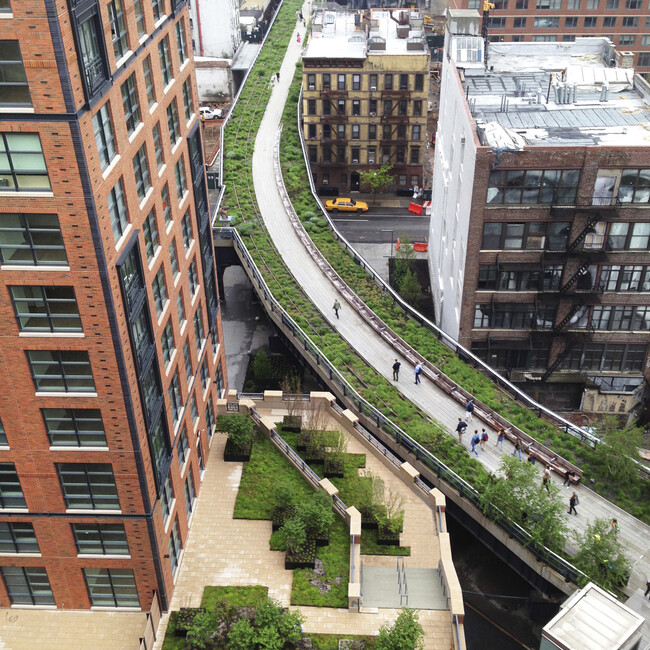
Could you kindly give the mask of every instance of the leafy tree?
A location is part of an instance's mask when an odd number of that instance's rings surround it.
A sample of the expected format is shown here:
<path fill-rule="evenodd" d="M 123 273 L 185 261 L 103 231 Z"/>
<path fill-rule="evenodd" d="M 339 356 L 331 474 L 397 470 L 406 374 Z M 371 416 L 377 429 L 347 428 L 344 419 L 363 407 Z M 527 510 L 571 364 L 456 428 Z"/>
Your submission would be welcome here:
<path fill-rule="evenodd" d="M 255 647 L 256 638 L 257 634 L 248 619 L 242 618 L 234 623 L 228 635 L 229 647 L 232 650 L 249 650 Z"/>
<path fill-rule="evenodd" d="M 270 356 L 263 350 L 258 351 L 253 358 L 253 372 L 257 380 L 262 381 L 268 381 L 272 374 L 272 366 Z"/>
<path fill-rule="evenodd" d="M 237 446 L 244 446 L 252 442 L 255 436 L 254 424 L 250 417 L 245 415 L 232 415 L 223 419 L 227 421 L 227 425 L 228 436 L 232 443 Z"/>
<path fill-rule="evenodd" d="M 643 429 L 639 427 L 628 426 L 620 428 L 615 417 L 607 416 L 604 420 L 604 426 L 600 434 L 602 440 L 607 444 L 598 444 L 595 451 L 598 459 L 607 469 L 609 476 L 622 482 L 638 482 L 638 469 L 634 461 L 639 459 L 638 449 L 643 446 Z"/>
<path fill-rule="evenodd" d="M 557 551 L 561 550 L 564 546 L 567 529 L 564 513 L 567 507 L 559 498 L 560 488 L 551 481 L 549 498 L 546 490 L 541 487 L 541 478 L 532 464 L 521 461 L 515 457 L 508 455 L 503 457 L 500 467 L 500 476 L 492 476 L 481 495 L 481 508 L 486 515 L 494 519 L 500 511 L 508 518 L 523 527 L 532 537 L 531 543 L 535 546 L 545 546 Z"/>
<path fill-rule="evenodd" d="M 400 278 L 397 288 L 398 292 L 406 302 L 416 308 L 418 308 L 422 299 L 422 289 L 418 280 L 415 272 L 409 268 L 407 268 Z"/>
<path fill-rule="evenodd" d="M 319 490 L 313 494 L 312 498 L 300 505 L 298 512 L 298 517 L 302 522 L 306 530 L 318 537 L 322 537 L 326 536 L 334 521 L 335 516 L 332 507 L 332 501 L 330 496 L 325 492 Z"/>
<path fill-rule="evenodd" d="M 423 643 L 424 639 L 424 631 L 419 621 L 419 617 L 416 611 L 408 609 L 403 609 L 398 617 L 392 625 L 386 623 L 381 627 L 374 646 L 378 650 L 420 650 L 424 647 Z"/>
<path fill-rule="evenodd" d="M 189 629 L 186 638 L 191 647 L 195 648 L 204 649 L 209 647 L 213 636 L 216 630 L 218 621 L 214 614 L 208 611 L 201 612 L 195 616 Z"/>
<path fill-rule="evenodd" d="M 246 619 L 240 619 L 232 627 L 228 636 L 230 650 L 252 650 L 256 648 L 268 650 L 282 650 L 287 643 L 294 644 L 301 639 L 301 625 L 304 620 L 299 612 L 286 610 L 275 600 L 266 598 L 256 609 L 254 622 L 250 622 Z"/>
<path fill-rule="evenodd" d="M 288 552 L 296 554 L 300 552 L 305 546 L 307 542 L 307 535 L 304 522 L 300 518 L 294 517 L 286 522 L 279 531 Z"/>
<path fill-rule="evenodd" d="M 385 163 L 378 169 L 373 169 L 361 172 L 361 182 L 365 185 L 369 187 L 373 194 L 373 202 L 375 202 L 377 192 L 386 191 L 392 184 L 395 177 L 391 174 L 392 166 L 390 163 Z"/>
<path fill-rule="evenodd" d="M 273 492 L 274 502 L 275 507 L 286 508 L 295 505 L 295 489 L 288 480 L 280 480 L 275 484 Z"/>
<path fill-rule="evenodd" d="M 574 532 L 574 539 L 579 550 L 573 559 L 573 564 L 582 571 L 593 581 L 605 589 L 612 590 L 619 588 L 626 583 L 630 570 L 629 563 L 622 550 L 622 546 L 615 535 L 610 534 L 610 522 L 604 519 L 596 519 L 587 525 L 587 529 L 583 532 Z"/>

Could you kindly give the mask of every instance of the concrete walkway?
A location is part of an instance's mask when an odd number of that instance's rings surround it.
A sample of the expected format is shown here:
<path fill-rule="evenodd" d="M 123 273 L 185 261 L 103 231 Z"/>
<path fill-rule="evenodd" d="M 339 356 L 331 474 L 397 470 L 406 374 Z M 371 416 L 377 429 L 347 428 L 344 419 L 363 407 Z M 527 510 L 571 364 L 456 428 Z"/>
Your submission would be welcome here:
<path fill-rule="evenodd" d="M 293 572 L 284 570 L 284 553 L 269 550 L 269 541 L 272 531 L 271 521 L 232 519 L 243 467 L 242 463 L 227 463 L 222 460 L 226 436 L 215 435 L 188 539 L 181 559 L 170 610 L 200 606 L 204 586 L 234 586 L 263 585 L 268 587 L 270 596 L 285 606 L 290 605 Z M 439 555 L 432 510 L 416 493 L 389 469 L 357 439 L 348 438 L 349 453 L 366 453 L 366 469 L 383 478 L 387 489 L 404 499 L 406 513 L 401 544 L 411 546 L 411 557 L 406 560 L 407 567 L 437 567 Z M 377 633 L 382 624 L 395 619 L 400 611 L 396 609 L 382 609 L 375 613 L 351 613 L 347 609 L 299 607 L 306 620 L 303 628 L 306 633 L 351 634 L 368 635 Z M 448 611 L 420 611 L 420 620 L 427 636 L 427 648 L 446 650 L 451 646 L 451 630 Z M 155 649 L 161 650 L 169 615 L 161 618 Z M 286 412 L 275 410 L 267 412 L 262 401 L 258 409 L 261 414 L 281 421 Z M 395 557 L 364 556 L 364 561 L 372 563 L 374 558 L 395 564 Z M 333 419 L 327 427 L 334 429 L 337 424 Z"/>
<path fill-rule="evenodd" d="M 300 57 L 302 46 L 291 39 L 281 70 L 281 82 L 274 87 L 256 139 L 253 161 L 254 184 L 258 205 L 270 235 L 289 269 L 312 301 L 349 344 L 379 372 L 389 380 L 392 376 L 391 366 L 396 353 L 353 310 L 320 270 L 298 238 L 284 209 L 279 190 L 274 181 L 274 146 L 281 117 L 296 64 Z M 649 527 L 584 486 L 578 486 L 577 491 L 580 498 L 579 515 L 571 517 L 568 522 L 571 529 L 581 531 L 589 521 L 597 517 L 606 519 L 617 518 L 621 526 L 620 540 L 632 566 L 628 594 L 645 587 L 645 581 L 650 574 Z M 402 370 L 399 387 L 404 396 L 444 426 L 451 434 L 464 410 L 452 399 L 425 379 L 421 385 L 414 385 L 413 376 L 405 360 L 401 358 Z M 480 453 L 479 461 L 493 473 L 497 470 L 503 453 L 512 453 L 512 445 L 506 442 L 504 452 L 495 447 L 496 437 L 494 430 L 489 430 L 490 438 L 487 449 Z M 336 320 L 332 305 L 337 298 L 341 301 L 340 320 Z M 470 423 L 469 431 L 473 431 L 475 425 L 481 428 L 481 422 Z M 470 435 L 466 434 L 464 443 L 468 446 Z M 568 510 L 569 490 L 565 490 Z"/>

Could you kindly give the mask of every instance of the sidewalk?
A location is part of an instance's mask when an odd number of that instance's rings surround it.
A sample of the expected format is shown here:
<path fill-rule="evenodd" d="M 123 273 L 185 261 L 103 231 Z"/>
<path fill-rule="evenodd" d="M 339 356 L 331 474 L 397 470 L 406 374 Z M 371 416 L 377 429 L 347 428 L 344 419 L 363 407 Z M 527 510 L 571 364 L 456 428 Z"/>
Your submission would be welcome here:
<path fill-rule="evenodd" d="M 281 81 L 274 89 L 258 132 L 253 159 L 254 185 L 261 213 L 271 237 L 291 272 L 311 300 L 350 345 L 388 380 L 392 377 L 391 366 L 396 355 L 392 347 L 382 340 L 350 306 L 321 271 L 304 247 L 296 234 L 286 213 L 276 184 L 268 181 L 275 178 L 274 163 L 274 146 L 281 115 L 287 98 L 292 72 L 300 56 L 300 47 L 293 39 L 288 48 L 282 67 Z M 632 566 L 630 581 L 626 591 L 629 595 L 639 588 L 645 589 L 645 582 L 650 572 L 650 557 L 648 553 L 649 527 L 582 485 L 576 488 L 580 498 L 579 515 L 568 519 L 569 529 L 584 530 L 589 521 L 597 517 L 606 519 L 617 518 L 622 528 L 620 540 Z M 464 409 L 448 396 L 425 379 L 421 385 L 414 385 L 407 361 L 402 358 L 402 378 L 399 383 L 403 395 L 445 427 L 451 435 Z M 488 428 L 490 435 L 489 447 L 479 455 L 479 461 L 493 473 L 497 470 L 503 453 L 512 453 L 513 445 L 507 442 L 503 452 L 495 448 L 496 432 Z M 342 302 L 340 320 L 335 319 L 331 306 L 336 298 Z M 465 435 L 467 447 L 471 436 Z M 482 423 L 476 422 L 480 431 Z M 553 481 L 562 481 L 554 476 Z M 538 464 L 541 482 L 541 469 Z"/>

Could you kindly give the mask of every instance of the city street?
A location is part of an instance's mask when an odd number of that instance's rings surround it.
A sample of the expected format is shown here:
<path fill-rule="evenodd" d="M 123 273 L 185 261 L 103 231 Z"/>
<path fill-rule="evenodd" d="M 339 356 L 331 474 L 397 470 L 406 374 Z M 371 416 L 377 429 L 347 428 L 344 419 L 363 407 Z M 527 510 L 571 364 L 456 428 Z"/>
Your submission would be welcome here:
<path fill-rule="evenodd" d="M 391 243 L 391 232 L 385 231 L 393 231 L 395 240 L 403 234 L 407 234 L 411 241 L 424 241 L 428 237 L 429 223 L 429 217 L 410 214 L 405 208 L 395 208 L 371 207 L 367 213 L 358 214 L 352 213 L 330 213 L 331 218 L 339 229 L 351 243 Z"/>

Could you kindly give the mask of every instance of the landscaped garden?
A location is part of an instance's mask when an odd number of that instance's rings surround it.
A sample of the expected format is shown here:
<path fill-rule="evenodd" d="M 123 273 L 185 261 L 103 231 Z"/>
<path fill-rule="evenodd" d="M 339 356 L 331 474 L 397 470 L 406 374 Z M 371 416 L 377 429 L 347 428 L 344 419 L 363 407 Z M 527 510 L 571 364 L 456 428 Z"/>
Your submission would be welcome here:
<path fill-rule="evenodd" d="M 225 137 L 225 160 L 226 202 L 234 218 L 233 222 L 242 236 L 275 297 L 359 393 L 456 472 L 481 492 L 488 483 L 488 473 L 439 425 L 432 421 L 402 397 L 394 386 L 366 364 L 331 327 L 296 284 L 266 233 L 251 189 L 253 185 L 251 162 L 254 138 L 271 90 L 267 81 L 280 64 L 293 30 L 293 19 L 298 3 L 285 0 L 275 25 L 232 114 Z M 284 179 L 296 211 L 317 245 L 340 275 L 385 322 L 432 363 L 486 404 L 568 460 L 581 466 L 586 480 L 593 479 L 595 489 L 646 522 L 650 522 L 650 482 L 647 477 L 611 469 L 602 447 L 594 450 L 541 419 L 496 388 L 488 378 L 456 357 L 454 353 L 439 342 L 433 333 L 408 318 L 374 283 L 341 247 L 330 232 L 309 190 L 305 166 L 298 138 L 296 114 L 300 80 L 299 65 L 285 109 L 282 154 Z M 523 526 L 530 529 L 530 523 L 518 521 Z"/>

